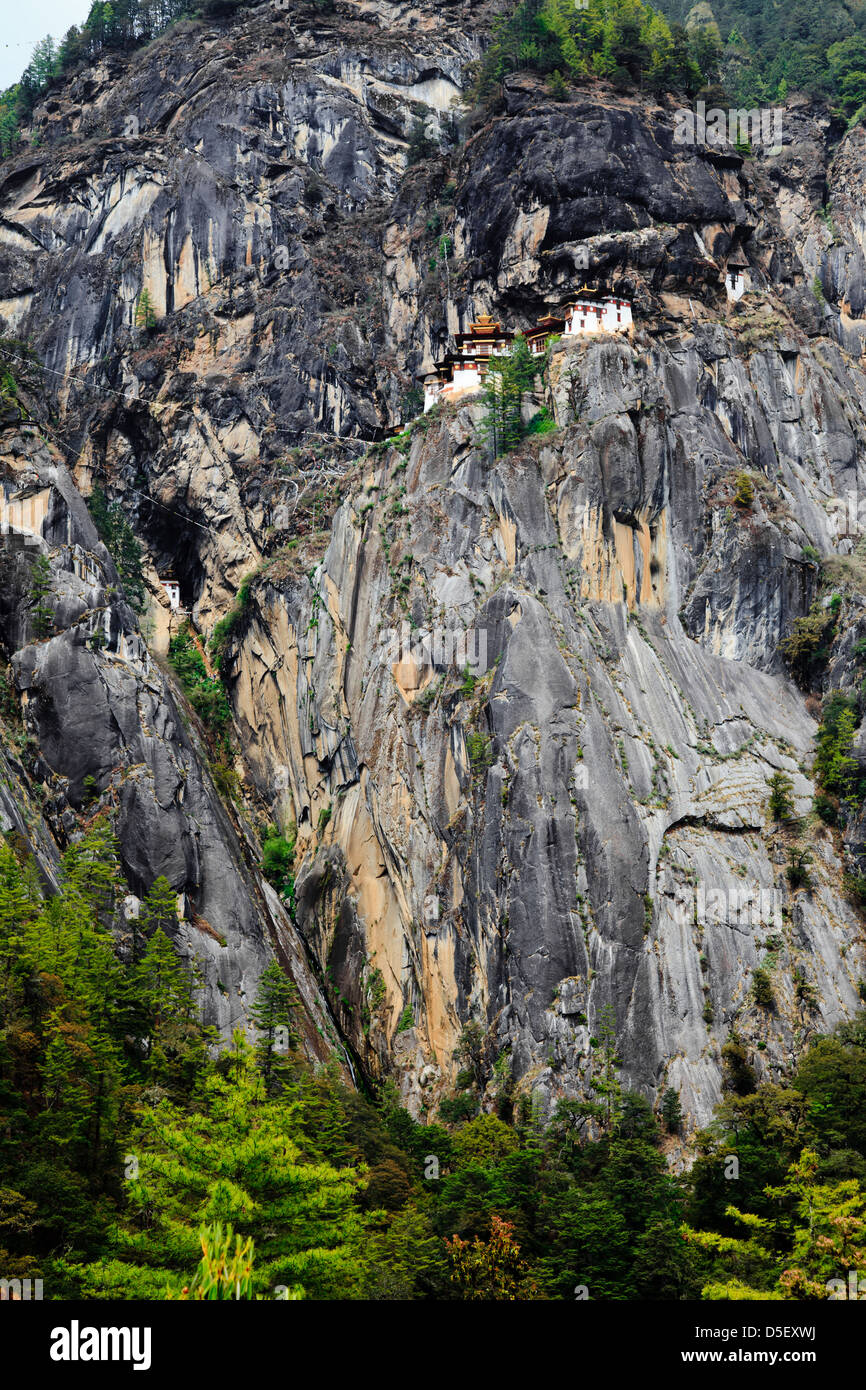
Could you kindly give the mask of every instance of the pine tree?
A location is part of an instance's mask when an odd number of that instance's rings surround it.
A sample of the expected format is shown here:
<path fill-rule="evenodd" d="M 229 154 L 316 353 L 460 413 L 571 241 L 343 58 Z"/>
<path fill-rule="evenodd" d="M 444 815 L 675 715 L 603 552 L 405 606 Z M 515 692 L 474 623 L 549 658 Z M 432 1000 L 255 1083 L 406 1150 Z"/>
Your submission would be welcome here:
<path fill-rule="evenodd" d="M 197 970 L 184 966 L 168 936 L 158 927 L 152 933 L 137 968 L 130 975 L 132 1011 L 138 1023 L 138 1033 L 146 1050 L 148 1081 L 161 1085 L 172 1096 L 179 1098 L 188 1096 L 206 1067 L 208 1042 L 212 1041 L 212 1030 L 201 1026 L 196 1012 L 196 993 L 199 983 Z"/>
<path fill-rule="evenodd" d="M 292 1013 L 299 1006 L 300 1000 L 296 986 L 285 974 L 276 961 L 271 961 L 262 974 L 255 1002 L 251 1010 L 251 1017 L 258 1031 L 257 1054 L 267 1088 L 270 1084 L 275 1066 L 275 1055 L 284 1056 L 288 1048 L 296 1046 L 296 1037 L 292 1028 Z"/>
<path fill-rule="evenodd" d="M 86 835 L 72 845 L 63 857 L 63 868 L 67 883 L 92 905 L 97 913 L 112 914 L 120 894 L 122 883 L 119 870 L 117 841 L 107 817 L 102 817 L 90 827 Z"/>
<path fill-rule="evenodd" d="M 0 96 L 0 157 L 5 158 L 12 154 L 18 146 L 20 139 L 19 123 L 17 114 L 18 90 L 17 86 Z"/>
<path fill-rule="evenodd" d="M 173 935 L 178 921 L 178 902 L 177 893 L 165 876 L 160 875 L 155 879 L 141 905 L 139 921 L 144 934 L 149 937 L 156 930 Z"/>
<path fill-rule="evenodd" d="M 659 1219 L 649 1224 L 636 1243 L 634 1273 L 637 1296 L 642 1300 L 660 1301 L 665 1300 L 675 1301 L 698 1298 L 700 1293 L 700 1281 L 697 1275 L 698 1262 L 694 1248 L 684 1241 L 678 1223 L 668 1219 Z"/>
<path fill-rule="evenodd" d="M 159 1290 L 143 1296 L 179 1295 L 200 1253 L 200 1229 L 215 1223 L 230 1224 L 241 1239 L 255 1241 L 256 1261 L 250 1275 L 256 1295 L 272 1295 L 279 1285 L 291 1294 L 315 1298 L 351 1298 L 363 1285 L 365 1262 L 363 1252 L 364 1222 L 354 1203 L 363 1178 L 354 1170 L 303 1159 L 302 1096 L 289 1094 L 269 1099 L 250 1047 L 237 1035 L 227 1077 L 212 1069 L 202 1082 L 194 1112 L 188 1113 L 167 1100 L 145 1108 L 129 1147 L 139 1161 L 138 1177 L 129 1183 L 127 1214 L 105 1259 L 91 1265 L 62 1264 L 62 1274 L 86 1296 L 141 1297 L 141 1289 Z"/>
<path fill-rule="evenodd" d="M 789 819 L 793 813 L 794 805 L 792 797 L 793 783 L 791 777 L 777 770 L 768 780 L 768 788 L 770 792 L 769 803 L 769 813 L 773 820 L 777 822 Z"/>
<path fill-rule="evenodd" d="M 143 287 L 136 302 L 134 320 L 136 328 L 148 332 L 156 326 L 156 313 L 148 289 Z"/>
<path fill-rule="evenodd" d="M 141 613 L 145 605 L 145 590 L 142 563 L 142 550 L 119 504 L 115 502 L 110 504 L 104 491 L 99 484 L 95 484 L 88 500 L 88 506 L 100 537 L 114 560 L 125 593 L 135 612 Z"/>
<path fill-rule="evenodd" d="M 485 410 L 482 433 L 495 457 L 508 453 L 524 438 L 526 431 L 522 417 L 523 394 L 533 388 L 537 374 L 542 374 L 546 366 L 546 358 L 533 357 L 522 335 L 516 335 L 511 353 L 494 355 L 489 359 L 483 395 Z"/>
<path fill-rule="evenodd" d="M 790 1166 L 782 1184 L 765 1188 L 776 1209 L 772 1216 L 764 1218 L 730 1205 L 727 1214 L 743 1227 L 747 1234 L 739 1238 L 685 1228 L 686 1239 L 713 1258 L 713 1271 L 701 1297 L 713 1299 L 827 1299 L 831 1290 L 830 1280 L 837 1279 L 847 1295 L 847 1276 L 852 1270 L 859 1279 L 866 1275 L 866 1194 L 857 1180 L 822 1183 L 819 1175 L 820 1159 L 816 1151 L 806 1148 Z"/>
<path fill-rule="evenodd" d="M 592 1087 L 603 1099 L 607 1129 L 611 1130 L 619 1114 L 622 1089 L 617 1070 L 620 1065 L 617 1055 L 616 1038 L 616 1021 L 614 1009 L 610 1004 L 602 1008 L 599 1047 L 596 1054 L 600 1060 L 600 1066 L 596 1063 L 593 1068 Z"/>
<path fill-rule="evenodd" d="M 663 1121 L 669 1133 L 674 1134 L 679 1133 L 682 1120 L 682 1110 L 678 1092 L 670 1087 L 663 1094 L 661 1110 Z"/>

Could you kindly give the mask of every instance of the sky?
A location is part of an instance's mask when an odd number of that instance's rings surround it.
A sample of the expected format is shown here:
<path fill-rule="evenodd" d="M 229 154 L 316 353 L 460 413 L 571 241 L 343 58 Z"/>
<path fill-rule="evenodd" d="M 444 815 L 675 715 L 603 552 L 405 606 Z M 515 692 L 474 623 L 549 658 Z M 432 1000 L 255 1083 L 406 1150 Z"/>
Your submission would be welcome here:
<path fill-rule="evenodd" d="M 0 0 L 0 92 L 16 82 L 29 61 L 35 44 L 48 34 L 59 40 L 73 24 L 81 24 L 91 8 L 91 0 L 26 0 L 25 4 L 17 0 Z"/>

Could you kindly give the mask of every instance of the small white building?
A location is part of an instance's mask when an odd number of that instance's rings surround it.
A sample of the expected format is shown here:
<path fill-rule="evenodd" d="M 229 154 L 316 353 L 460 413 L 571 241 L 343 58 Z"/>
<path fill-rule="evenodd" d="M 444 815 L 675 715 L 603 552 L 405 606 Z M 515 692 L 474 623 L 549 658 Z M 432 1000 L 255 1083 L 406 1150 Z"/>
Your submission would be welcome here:
<path fill-rule="evenodd" d="M 564 334 L 568 336 L 602 333 L 615 333 L 627 331 L 634 323 L 630 301 L 608 295 L 603 297 L 596 291 L 584 286 L 576 297 L 566 306 Z"/>
<path fill-rule="evenodd" d="M 463 363 L 455 363 L 451 380 L 443 385 L 442 390 L 443 395 L 452 397 L 471 393 L 480 389 L 482 382 L 481 370 L 477 362 L 468 359 Z"/>
<path fill-rule="evenodd" d="M 160 576 L 160 581 L 168 598 L 169 604 L 172 611 L 178 611 L 180 607 L 180 589 L 179 584 L 173 576 Z"/>
<path fill-rule="evenodd" d="M 728 259 L 726 268 L 725 283 L 727 299 L 729 303 L 735 303 L 739 301 L 750 286 L 748 270 L 748 264 L 741 250 L 737 249 Z"/>

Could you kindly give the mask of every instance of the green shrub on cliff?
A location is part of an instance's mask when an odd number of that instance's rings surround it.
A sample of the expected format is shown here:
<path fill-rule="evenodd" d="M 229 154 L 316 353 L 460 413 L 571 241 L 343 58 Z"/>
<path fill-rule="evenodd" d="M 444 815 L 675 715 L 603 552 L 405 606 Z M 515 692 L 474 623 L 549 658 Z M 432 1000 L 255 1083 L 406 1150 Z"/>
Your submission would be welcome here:
<path fill-rule="evenodd" d="M 191 705 L 197 712 L 208 732 L 223 751 L 228 751 L 231 722 L 231 712 L 225 692 L 219 679 L 209 674 L 202 655 L 197 646 L 189 623 L 184 623 L 179 632 L 171 638 L 169 646 L 169 660 Z"/>
<path fill-rule="evenodd" d="M 99 535 L 114 560 L 126 596 L 132 608 L 139 614 L 143 611 L 145 604 L 145 590 L 142 563 L 142 549 L 118 502 L 109 503 L 107 495 L 98 482 L 93 488 L 87 505 Z"/>
<path fill-rule="evenodd" d="M 255 577 L 255 571 L 243 577 L 235 601 L 229 611 L 215 626 L 209 642 L 209 649 L 217 664 L 222 678 L 226 676 L 227 649 L 230 639 L 250 605 L 252 584 Z"/>
<path fill-rule="evenodd" d="M 857 702 L 837 690 L 825 700 L 817 738 L 817 748 L 813 770 L 815 778 L 823 792 L 860 804 L 866 796 L 866 776 L 855 759 L 850 756 L 859 717 Z"/>
<path fill-rule="evenodd" d="M 286 838 L 282 835 L 278 827 L 273 826 L 263 841 L 262 873 L 266 879 L 282 897 L 291 900 L 294 892 L 294 880 L 291 872 L 294 862 L 295 834 L 293 826 Z"/>
<path fill-rule="evenodd" d="M 824 609 L 817 599 L 812 605 L 808 614 L 794 621 L 792 633 L 779 643 L 779 649 L 790 668 L 799 685 L 807 688 L 816 673 L 827 660 L 836 628 L 835 615 L 828 609 Z"/>

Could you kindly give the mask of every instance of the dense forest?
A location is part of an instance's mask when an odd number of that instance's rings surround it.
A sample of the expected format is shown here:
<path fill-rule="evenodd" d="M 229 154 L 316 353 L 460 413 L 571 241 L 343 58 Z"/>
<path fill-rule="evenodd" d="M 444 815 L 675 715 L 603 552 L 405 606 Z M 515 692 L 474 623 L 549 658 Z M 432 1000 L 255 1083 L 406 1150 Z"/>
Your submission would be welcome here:
<path fill-rule="evenodd" d="M 704 1 L 692 6 L 685 0 L 661 0 L 655 8 L 636 0 L 589 0 L 587 7 L 576 7 L 571 0 L 524 0 L 510 16 L 504 17 L 482 67 L 481 90 L 485 92 L 508 71 L 529 66 L 552 74 L 553 88 L 566 77 L 574 82 L 590 76 L 609 78 L 618 86 L 730 99 L 748 105 L 783 101 L 788 92 L 799 91 L 826 97 L 847 117 L 860 120 L 866 97 L 866 8 L 858 2 L 820 10 L 804 5 L 768 5 L 762 0 L 724 0 L 712 6 Z"/>
<path fill-rule="evenodd" d="M 680 1127 L 679 1098 L 669 1089 L 656 1115 L 641 1097 L 621 1089 L 612 1021 L 606 1020 L 594 1045 L 593 1100 L 560 1102 L 546 1125 L 512 1085 L 507 1053 L 496 1059 L 481 1114 L 484 1041 L 478 1025 L 466 1027 L 460 1045 L 462 1071 L 437 1123 L 418 1123 L 401 1107 L 392 1084 L 362 1095 L 343 1085 L 336 1067 L 313 1070 L 295 1050 L 295 989 L 275 964 L 265 972 L 255 1006 L 255 1039 L 240 1034 L 216 1057 L 196 1014 L 196 983 L 171 946 L 177 902 L 165 879 L 155 882 L 134 919 L 123 921 L 123 888 L 112 834 L 98 818 L 64 858 L 62 891 L 45 898 L 34 863 L 13 844 L 0 845 L 0 1242 L 6 1277 L 44 1277 L 55 1297 L 186 1298 L 232 1297 L 342 1299 L 546 1299 L 825 1298 L 827 1282 L 866 1261 L 866 1015 L 813 1042 L 788 1084 L 756 1086 L 747 1051 L 734 1034 L 724 1048 L 728 1092 L 711 1127 L 697 1136 L 695 1165 L 678 1177 L 665 1162 Z"/>
<path fill-rule="evenodd" d="M 847 114 L 862 118 L 861 110 L 866 100 L 866 8 L 861 0 L 838 0 L 824 7 L 801 3 L 769 4 L 764 0 L 699 0 L 658 0 L 658 8 L 673 22 L 685 23 L 691 33 L 701 29 L 718 35 L 723 48 L 723 77 L 731 97 L 747 105 L 782 101 L 788 92 L 798 91 L 827 97 Z"/>

